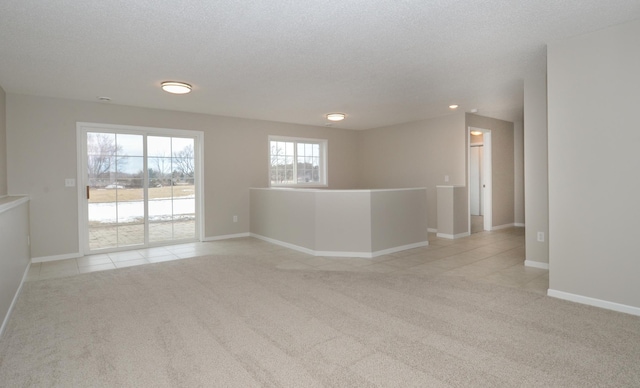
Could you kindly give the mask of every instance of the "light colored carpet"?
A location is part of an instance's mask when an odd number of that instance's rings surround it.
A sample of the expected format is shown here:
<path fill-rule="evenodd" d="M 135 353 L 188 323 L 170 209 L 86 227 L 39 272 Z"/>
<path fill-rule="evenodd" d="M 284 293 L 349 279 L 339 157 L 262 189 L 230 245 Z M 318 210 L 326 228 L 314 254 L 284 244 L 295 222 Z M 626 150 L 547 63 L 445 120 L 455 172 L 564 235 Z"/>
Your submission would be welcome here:
<path fill-rule="evenodd" d="M 640 387 L 640 318 L 545 297 L 535 293 L 452 277 L 352 272 L 287 271 L 259 264 L 248 256 L 205 257 L 26 283 L 0 344 L 0 385 L 9 387 L 30 386 L 122 386 L 169 387 L 214 386 L 218 387 L 409 386 L 532 386 L 601 386 Z"/>

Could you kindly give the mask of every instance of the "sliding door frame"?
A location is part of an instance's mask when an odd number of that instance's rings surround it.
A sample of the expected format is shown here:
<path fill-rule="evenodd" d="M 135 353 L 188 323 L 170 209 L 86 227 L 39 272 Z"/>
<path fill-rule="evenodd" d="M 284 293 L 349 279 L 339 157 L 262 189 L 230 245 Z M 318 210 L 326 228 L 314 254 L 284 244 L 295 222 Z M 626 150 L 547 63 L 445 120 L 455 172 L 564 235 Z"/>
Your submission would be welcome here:
<path fill-rule="evenodd" d="M 204 233 L 204 168 L 203 157 L 204 132 L 199 131 L 176 129 L 107 124 L 83 122 L 76 122 L 77 158 L 77 173 L 78 231 L 79 253 L 84 255 L 91 252 L 89 247 L 88 220 L 88 209 L 86 196 L 87 154 L 87 132 L 101 132 L 144 135 L 144 156 L 145 174 L 144 183 L 145 199 L 145 215 L 148 215 L 148 188 L 147 145 L 146 140 L 148 136 L 161 136 L 194 138 L 195 187 L 196 193 L 195 203 L 196 225 L 196 236 L 192 241 L 203 241 Z M 148 232 L 149 217 L 145 217 L 145 242 L 141 245 L 100 249 L 100 252 L 111 252 L 152 247 L 157 246 L 170 245 L 176 242 L 163 242 L 149 243 Z"/>

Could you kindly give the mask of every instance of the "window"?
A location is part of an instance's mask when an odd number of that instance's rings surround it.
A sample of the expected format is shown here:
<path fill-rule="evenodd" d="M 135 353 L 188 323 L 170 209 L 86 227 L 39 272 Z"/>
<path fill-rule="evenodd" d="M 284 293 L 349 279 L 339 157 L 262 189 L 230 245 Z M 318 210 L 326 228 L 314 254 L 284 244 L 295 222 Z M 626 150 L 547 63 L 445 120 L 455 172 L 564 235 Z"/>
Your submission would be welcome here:
<path fill-rule="evenodd" d="M 327 141 L 325 140 L 298 138 L 292 138 L 269 136 L 270 160 L 270 186 L 327 186 L 326 162 Z"/>

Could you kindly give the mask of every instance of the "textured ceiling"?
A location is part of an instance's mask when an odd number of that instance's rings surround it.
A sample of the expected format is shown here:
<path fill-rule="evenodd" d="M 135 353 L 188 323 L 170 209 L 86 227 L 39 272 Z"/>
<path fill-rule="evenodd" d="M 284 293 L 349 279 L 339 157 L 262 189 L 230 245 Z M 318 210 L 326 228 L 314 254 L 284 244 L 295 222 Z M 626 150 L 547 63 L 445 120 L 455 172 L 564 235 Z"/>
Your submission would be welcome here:
<path fill-rule="evenodd" d="M 327 124 L 323 114 L 337 110 L 349 116 L 335 128 L 366 129 L 449 114 L 448 104 L 457 103 L 462 110 L 478 109 L 480 114 L 508 119 L 522 118 L 523 78 L 529 71 L 545 71 L 545 43 L 640 18 L 640 0 L 457 0 L 362 0 L 332 1 L 254 0 L 250 1 L 212 0 L 99 0 L 1 0 L 0 5 L 0 84 L 6 92 L 94 101 L 99 96 L 111 97 L 110 103 L 315 125 Z M 195 86 L 190 95 L 174 96 L 160 91 L 160 81 L 182 80 Z"/>

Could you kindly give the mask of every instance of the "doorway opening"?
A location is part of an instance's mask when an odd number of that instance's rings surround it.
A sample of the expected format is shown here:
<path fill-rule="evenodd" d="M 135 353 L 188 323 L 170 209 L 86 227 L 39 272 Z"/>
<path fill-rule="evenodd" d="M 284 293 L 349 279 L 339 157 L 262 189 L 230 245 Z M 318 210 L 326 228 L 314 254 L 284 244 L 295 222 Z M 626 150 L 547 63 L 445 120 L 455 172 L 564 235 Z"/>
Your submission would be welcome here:
<path fill-rule="evenodd" d="M 202 132 L 82 123 L 77 123 L 78 136 L 79 228 L 82 253 L 108 252 L 195 241 L 199 241 L 202 234 L 201 156 Z"/>
<path fill-rule="evenodd" d="M 468 170 L 469 206 L 469 229 L 471 234 L 483 231 L 488 231 L 492 230 L 492 195 L 491 191 L 492 185 L 491 154 L 491 131 L 487 129 L 468 127 Z"/>

